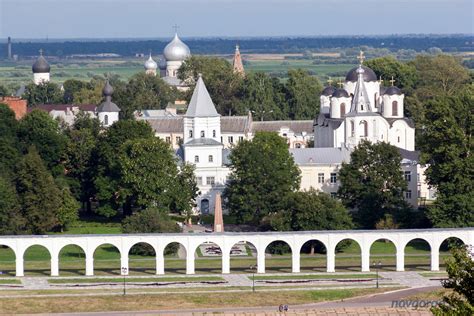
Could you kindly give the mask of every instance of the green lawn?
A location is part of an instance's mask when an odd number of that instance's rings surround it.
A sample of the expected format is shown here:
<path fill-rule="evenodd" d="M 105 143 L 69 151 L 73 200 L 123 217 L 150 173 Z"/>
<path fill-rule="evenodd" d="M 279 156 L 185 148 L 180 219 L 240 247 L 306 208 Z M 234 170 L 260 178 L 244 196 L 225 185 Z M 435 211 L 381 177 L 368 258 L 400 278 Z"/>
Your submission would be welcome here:
<path fill-rule="evenodd" d="M 330 279 L 360 279 L 375 278 L 377 274 L 339 274 L 333 275 L 335 274 L 312 275 L 290 274 L 291 275 L 282 275 L 270 276 L 272 275 L 260 276 L 262 275 L 255 276 L 255 280 L 302 280 L 300 279 L 307 280 Z M 252 276 L 247 277 L 252 281 Z"/>
<path fill-rule="evenodd" d="M 154 277 L 140 278 L 126 277 L 125 282 L 143 283 L 144 282 L 191 282 L 214 281 L 225 281 L 222 277 L 212 276 L 206 277 Z M 124 277 L 118 278 L 81 278 L 53 279 L 48 279 L 48 283 L 55 284 L 85 283 L 120 283 L 124 282 Z"/>
<path fill-rule="evenodd" d="M 15 284 L 22 284 L 21 281 L 22 280 L 14 279 L 0 279 L 0 284 L 6 284 L 4 285 Z"/>

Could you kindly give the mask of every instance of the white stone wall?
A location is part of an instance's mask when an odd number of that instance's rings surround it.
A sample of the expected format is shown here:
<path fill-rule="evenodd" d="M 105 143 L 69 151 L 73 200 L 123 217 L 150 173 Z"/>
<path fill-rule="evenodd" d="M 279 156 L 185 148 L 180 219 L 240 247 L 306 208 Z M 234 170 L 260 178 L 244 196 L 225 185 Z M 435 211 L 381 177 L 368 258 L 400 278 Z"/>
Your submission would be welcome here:
<path fill-rule="evenodd" d="M 34 73 L 33 76 L 33 80 L 36 85 L 38 85 L 43 82 L 49 82 L 50 80 L 50 73 Z"/>
<path fill-rule="evenodd" d="M 115 122 L 119 120 L 119 112 L 99 112 L 97 116 L 104 127 L 108 127 L 110 126 Z"/>

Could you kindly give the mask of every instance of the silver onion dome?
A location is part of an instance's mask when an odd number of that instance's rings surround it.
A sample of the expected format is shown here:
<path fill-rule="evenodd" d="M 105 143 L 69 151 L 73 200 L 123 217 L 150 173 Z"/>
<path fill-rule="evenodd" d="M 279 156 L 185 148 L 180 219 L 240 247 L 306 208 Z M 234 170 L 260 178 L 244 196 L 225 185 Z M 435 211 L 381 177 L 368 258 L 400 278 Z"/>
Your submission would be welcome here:
<path fill-rule="evenodd" d="M 190 56 L 190 50 L 188 46 L 183 42 L 181 41 L 176 33 L 173 39 L 165 48 L 163 52 L 164 57 L 168 61 L 182 61 L 186 59 L 186 58 Z"/>
<path fill-rule="evenodd" d="M 40 50 L 40 55 L 34 64 L 33 63 L 32 69 L 33 73 L 49 73 L 50 71 L 50 66 L 44 57 L 43 58 L 42 50 Z"/>
<path fill-rule="evenodd" d="M 144 65 L 145 70 L 156 70 L 158 66 L 156 62 L 152 59 L 151 52 L 147 61 L 146 59 L 146 61 Z"/>

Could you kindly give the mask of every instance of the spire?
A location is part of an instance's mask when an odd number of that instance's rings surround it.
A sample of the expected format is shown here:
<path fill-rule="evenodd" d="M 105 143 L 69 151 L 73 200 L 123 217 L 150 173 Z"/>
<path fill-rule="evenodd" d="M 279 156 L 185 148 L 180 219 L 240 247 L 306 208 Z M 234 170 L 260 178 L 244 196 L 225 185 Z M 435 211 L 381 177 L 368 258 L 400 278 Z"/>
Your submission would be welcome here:
<path fill-rule="evenodd" d="M 197 82 L 191 99 L 185 116 L 190 117 L 212 117 L 219 116 L 202 78 L 202 74 L 199 74 Z"/>
<path fill-rule="evenodd" d="M 364 75 L 365 71 L 362 66 L 363 61 L 364 59 L 364 55 L 362 50 L 358 58 L 360 62 L 359 66 L 356 71 L 357 75 L 357 82 L 355 87 L 354 94 L 352 101 L 350 112 L 354 113 L 367 112 L 371 112 L 371 107 L 367 91 L 364 82 Z"/>
<path fill-rule="evenodd" d="M 243 76 L 245 75 L 245 71 L 243 65 L 241 56 L 239 48 L 239 45 L 236 45 L 235 54 L 234 53 L 233 64 L 233 72 L 239 74 Z"/>
<path fill-rule="evenodd" d="M 112 101 L 112 95 L 114 91 L 113 87 L 109 84 L 109 79 L 107 78 L 102 92 L 104 97 L 105 97 L 105 101 L 101 104 L 99 106 L 97 109 L 97 112 L 119 112 L 121 111 L 119 107 L 114 103 Z"/>

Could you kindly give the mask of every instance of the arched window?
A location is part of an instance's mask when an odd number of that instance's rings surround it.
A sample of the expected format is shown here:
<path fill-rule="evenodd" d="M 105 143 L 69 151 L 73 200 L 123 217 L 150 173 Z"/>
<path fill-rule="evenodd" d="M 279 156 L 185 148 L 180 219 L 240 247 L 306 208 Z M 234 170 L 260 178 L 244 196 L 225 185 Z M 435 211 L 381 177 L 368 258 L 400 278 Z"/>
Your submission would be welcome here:
<path fill-rule="evenodd" d="M 214 129 L 212 133 L 214 139 L 216 136 L 216 132 Z"/>
<path fill-rule="evenodd" d="M 341 118 L 345 117 L 346 111 L 346 107 L 345 103 L 341 103 L 340 106 L 340 112 Z"/>
<path fill-rule="evenodd" d="M 350 121 L 350 125 L 351 135 L 352 137 L 355 136 L 355 130 L 354 121 Z"/>
<path fill-rule="evenodd" d="M 393 101 L 392 104 L 392 116 L 398 116 L 398 103 L 397 101 Z"/>
<path fill-rule="evenodd" d="M 368 123 L 365 121 L 361 121 L 359 124 L 359 125 L 361 128 L 361 137 L 368 137 Z"/>
<path fill-rule="evenodd" d="M 205 131 L 201 131 L 201 137 L 204 138 L 205 136 Z"/>
<path fill-rule="evenodd" d="M 193 131 L 191 130 L 189 130 L 189 137 L 192 138 L 193 136 Z"/>
<path fill-rule="evenodd" d="M 104 118 L 104 125 L 108 125 L 108 115 L 105 115 Z"/>

